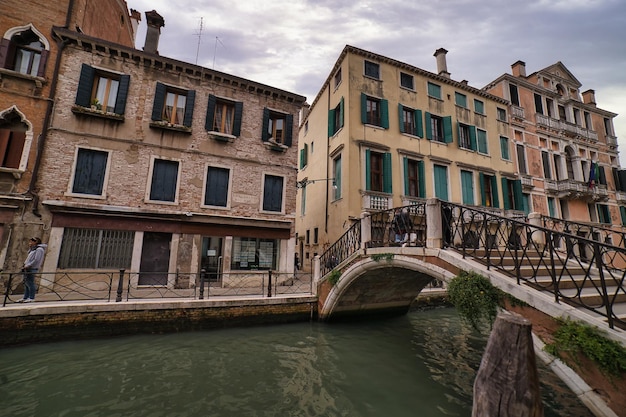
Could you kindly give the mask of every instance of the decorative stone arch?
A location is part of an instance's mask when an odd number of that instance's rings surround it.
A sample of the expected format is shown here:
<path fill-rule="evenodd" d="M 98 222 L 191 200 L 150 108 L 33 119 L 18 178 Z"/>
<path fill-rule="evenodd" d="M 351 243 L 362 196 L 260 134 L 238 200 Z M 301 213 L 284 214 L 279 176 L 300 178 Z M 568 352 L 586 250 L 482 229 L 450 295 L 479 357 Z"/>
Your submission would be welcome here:
<path fill-rule="evenodd" d="M 0 68 L 7 69 L 21 76 L 44 78 L 45 76 L 45 70 L 48 57 L 50 50 L 50 43 L 46 37 L 31 23 L 26 25 L 13 27 L 7 30 L 2 38 L 0 38 Z M 16 36 L 25 32 L 29 32 L 36 36 L 43 49 L 35 48 L 28 45 L 18 42 L 14 39 Z M 16 50 L 28 51 L 28 53 L 23 57 L 22 66 L 25 62 L 28 69 L 21 69 L 16 68 Z"/>
<path fill-rule="evenodd" d="M 14 35 L 18 34 L 30 29 L 34 33 L 38 36 L 40 40 L 44 45 L 45 49 L 49 51 L 50 49 L 50 44 L 46 37 L 31 23 L 22 26 L 18 26 L 8 29 L 5 33 L 3 37 L 5 39 L 11 40 Z"/>
<path fill-rule="evenodd" d="M 321 320 L 328 319 L 336 309 L 342 296 L 351 285 L 368 271 L 393 267 L 414 271 L 423 275 L 427 275 L 431 278 L 446 282 L 450 281 L 455 275 L 443 268 L 410 256 L 394 255 L 392 259 L 375 261 L 371 257 L 363 258 L 359 261 L 352 264 L 342 273 L 341 277 L 333 287 L 325 298 L 319 312 L 319 316 Z M 429 281 L 425 281 L 424 286 L 428 284 Z"/>
<path fill-rule="evenodd" d="M 11 138 L 10 136 L 11 132 L 24 132 L 24 141 L 21 154 L 17 168 L 12 168 L 0 166 L 0 172 L 9 172 L 13 173 L 14 177 L 19 178 L 26 169 L 33 140 L 33 125 L 19 109 L 14 105 L 4 110 L 0 111 L 0 144 L 3 144 L 3 152 L 6 152 L 5 140 L 7 143 Z"/>

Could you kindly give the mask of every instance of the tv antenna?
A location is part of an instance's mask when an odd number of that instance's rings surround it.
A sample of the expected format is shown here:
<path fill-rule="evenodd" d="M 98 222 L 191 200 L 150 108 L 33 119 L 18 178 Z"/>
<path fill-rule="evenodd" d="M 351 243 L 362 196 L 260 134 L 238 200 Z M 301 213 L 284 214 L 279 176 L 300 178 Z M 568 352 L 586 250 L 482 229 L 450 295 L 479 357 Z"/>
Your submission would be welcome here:
<path fill-rule="evenodd" d="M 213 61 L 213 68 L 211 69 L 215 69 L 215 60 L 217 47 L 218 41 L 224 48 L 224 45 L 219 38 L 219 37 L 216 36 L 215 39 L 216 39 L 215 44 L 214 54 Z"/>
<path fill-rule="evenodd" d="M 199 50 L 202 36 L 203 22 L 203 17 L 201 17 L 200 20 L 200 26 L 198 32 L 194 35 L 198 37 L 197 49 L 196 54 L 196 59 L 195 63 L 197 66 L 198 60 Z"/>

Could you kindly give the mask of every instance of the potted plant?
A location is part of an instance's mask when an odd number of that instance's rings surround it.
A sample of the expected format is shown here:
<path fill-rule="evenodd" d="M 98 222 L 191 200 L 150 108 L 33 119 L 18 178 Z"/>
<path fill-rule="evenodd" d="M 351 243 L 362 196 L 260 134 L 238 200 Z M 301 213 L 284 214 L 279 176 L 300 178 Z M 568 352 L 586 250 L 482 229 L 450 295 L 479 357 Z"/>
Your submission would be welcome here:
<path fill-rule="evenodd" d="M 100 111 L 102 109 L 102 105 L 97 98 L 94 98 L 91 103 L 91 108 L 92 110 L 96 110 Z"/>

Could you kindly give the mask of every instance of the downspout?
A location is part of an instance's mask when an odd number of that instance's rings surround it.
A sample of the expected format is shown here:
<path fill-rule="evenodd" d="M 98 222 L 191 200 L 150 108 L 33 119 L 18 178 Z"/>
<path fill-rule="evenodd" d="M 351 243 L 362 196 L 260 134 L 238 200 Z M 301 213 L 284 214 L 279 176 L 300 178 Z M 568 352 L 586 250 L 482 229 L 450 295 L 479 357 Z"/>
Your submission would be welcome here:
<path fill-rule="evenodd" d="M 325 233 L 328 234 L 328 227 L 329 205 L 329 191 L 328 180 L 324 181 L 326 186 L 325 209 Z M 329 167 L 330 145 L 330 138 L 328 135 L 328 128 L 325 130 L 327 131 L 326 162 L 327 166 L 326 169 L 327 175 L 326 173 L 326 178 L 330 178 L 328 171 Z M 330 98 L 331 92 L 330 83 L 328 85 L 327 114 L 330 109 Z"/>
<path fill-rule="evenodd" d="M 42 132 L 39 136 L 37 144 L 36 156 L 28 189 L 25 193 L 33 195 L 33 204 L 32 213 L 38 217 L 42 217 L 38 210 L 39 197 L 34 190 L 38 177 L 38 173 L 40 168 L 44 146 L 47 138 L 47 134 L 54 106 L 54 102 L 56 95 L 56 88 L 61 61 L 62 52 L 67 43 L 60 39 L 56 39 L 57 45 L 57 52 L 54 70 L 51 83 L 49 95 L 47 102 L 47 108 L 42 128 Z M 69 0 L 64 29 L 68 29 L 71 22 L 72 13 L 74 4 L 74 0 Z"/>

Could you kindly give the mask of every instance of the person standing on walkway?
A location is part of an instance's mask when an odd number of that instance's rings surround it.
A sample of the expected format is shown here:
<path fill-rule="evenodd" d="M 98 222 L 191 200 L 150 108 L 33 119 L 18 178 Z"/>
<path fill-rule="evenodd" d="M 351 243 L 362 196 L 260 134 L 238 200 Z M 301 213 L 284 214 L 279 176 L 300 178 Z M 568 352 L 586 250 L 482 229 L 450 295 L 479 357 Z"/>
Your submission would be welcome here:
<path fill-rule="evenodd" d="M 34 301 L 36 292 L 35 275 L 41 267 L 44 257 L 45 250 L 47 245 L 41 243 L 41 239 L 38 237 L 29 238 L 28 244 L 29 248 L 28 254 L 23 266 L 22 271 L 24 275 L 24 298 L 18 302 L 30 302 Z"/>

